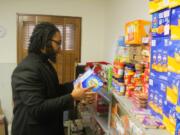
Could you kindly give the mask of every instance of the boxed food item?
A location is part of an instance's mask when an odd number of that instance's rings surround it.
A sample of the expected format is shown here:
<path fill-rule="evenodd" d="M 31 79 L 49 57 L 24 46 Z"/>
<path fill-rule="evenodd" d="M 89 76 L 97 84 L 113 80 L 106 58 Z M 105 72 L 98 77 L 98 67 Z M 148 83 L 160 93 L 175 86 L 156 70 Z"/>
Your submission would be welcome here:
<path fill-rule="evenodd" d="M 179 135 L 180 133 L 180 114 L 178 112 L 176 115 L 176 128 L 175 135 Z"/>
<path fill-rule="evenodd" d="M 180 33 L 179 35 L 180 31 L 180 7 L 177 7 L 171 10 L 171 21 L 170 25 L 171 31 L 171 39 L 174 40 L 180 40 Z"/>
<path fill-rule="evenodd" d="M 166 128 L 170 133 L 174 135 L 176 130 L 176 126 L 178 122 L 179 121 L 177 116 L 178 112 L 176 110 L 176 106 L 166 100 L 164 102 L 163 111 L 164 115 L 163 113 L 163 122 L 166 127 Z"/>
<path fill-rule="evenodd" d="M 167 76 L 168 66 L 168 55 L 169 41 L 169 37 L 163 37 L 159 38 L 154 38 L 152 39 L 151 56 L 151 64 L 150 66 L 151 72 L 150 74 L 155 77 L 160 79 L 168 81 L 166 80 L 168 80 Z"/>
<path fill-rule="evenodd" d="M 180 84 L 179 80 L 175 79 L 177 78 L 171 77 L 169 80 L 168 86 L 167 89 L 166 97 L 167 101 L 173 104 L 173 105 L 177 105 L 178 101 L 178 97 L 180 97 L 178 95 L 179 91 L 178 93 L 179 82 Z"/>
<path fill-rule="evenodd" d="M 148 100 L 149 104 L 148 102 L 150 108 L 155 112 L 154 114 L 156 113 L 162 116 L 163 114 L 163 101 L 167 100 L 166 99 L 166 92 L 168 83 L 166 81 L 151 77 L 149 81 L 149 93 Z"/>
<path fill-rule="evenodd" d="M 168 56 L 168 71 L 176 74 L 180 74 L 180 65 L 179 67 L 180 63 L 180 41 L 178 40 L 176 40 L 172 41 L 172 39 L 169 43 Z"/>
<path fill-rule="evenodd" d="M 176 75 L 178 74 L 172 73 L 168 73 L 168 77 L 171 79 L 169 79 L 169 83 L 168 90 L 171 91 L 167 93 L 167 98 L 168 96 L 170 100 L 168 101 L 170 102 L 175 105 L 176 105 L 176 108 L 177 112 L 180 112 L 180 74 Z"/>
<path fill-rule="evenodd" d="M 169 0 L 169 7 L 171 8 L 175 7 L 180 6 L 180 0 Z"/>
<path fill-rule="evenodd" d="M 169 0 L 149 0 L 149 13 L 153 13 L 161 10 L 169 7 Z"/>
<path fill-rule="evenodd" d="M 142 44 L 142 41 L 144 37 L 148 37 L 150 29 L 150 24 L 152 24 L 148 21 L 142 20 L 137 20 L 133 21 L 126 23 L 125 28 L 125 43 L 128 45 L 138 45 Z"/>
<path fill-rule="evenodd" d="M 165 9 L 163 10 L 152 14 L 152 36 L 155 37 L 169 36 L 170 32 L 170 9 Z"/>
<path fill-rule="evenodd" d="M 144 116 L 141 121 L 141 122 L 145 128 L 149 129 L 152 128 L 164 128 L 164 126 L 162 122 L 160 122 L 162 121 L 155 118 L 152 116 Z"/>
<path fill-rule="evenodd" d="M 95 92 L 98 92 L 102 87 L 103 86 L 103 82 L 100 77 L 96 75 L 92 69 L 88 69 L 83 75 L 76 80 L 74 82 L 75 85 L 80 82 L 82 83 L 82 87 L 85 88 L 94 86 L 93 87 L 93 89 L 91 89 Z"/>

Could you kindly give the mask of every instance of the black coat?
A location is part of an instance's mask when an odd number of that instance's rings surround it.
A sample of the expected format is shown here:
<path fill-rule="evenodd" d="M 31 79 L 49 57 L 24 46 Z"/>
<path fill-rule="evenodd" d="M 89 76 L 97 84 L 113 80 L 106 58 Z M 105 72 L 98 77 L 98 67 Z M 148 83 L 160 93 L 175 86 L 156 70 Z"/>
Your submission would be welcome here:
<path fill-rule="evenodd" d="M 13 95 L 14 107 L 13 111 L 14 115 L 12 126 L 12 135 L 64 135 L 63 120 L 63 111 L 71 108 L 73 104 L 73 97 L 69 94 L 73 88 L 73 84 L 71 83 L 60 85 L 59 84 L 56 72 L 52 66 L 44 55 L 39 55 L 31 53 L 17 66 L 12 75 L 12 89 Z"/>

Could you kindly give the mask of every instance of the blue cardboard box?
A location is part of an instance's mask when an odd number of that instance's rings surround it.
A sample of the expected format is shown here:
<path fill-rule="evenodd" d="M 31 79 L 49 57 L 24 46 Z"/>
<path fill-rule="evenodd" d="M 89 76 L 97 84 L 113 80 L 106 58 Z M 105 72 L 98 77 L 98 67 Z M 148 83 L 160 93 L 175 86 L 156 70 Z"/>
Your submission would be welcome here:
<path fill-rule="evenodd" d="M 180 31 L 180 7 L 175 7 L 177 8 L 173 8 L 171 11 L 171 16 L 170 14 L 171 18 L 171 21 L 170 25 L 171 31 L 171 39 L 174 40 L 180 40 L 180 33 L 179 35 Z"/>
<path fill-rule="evenodd" d="M 166 9 L 162 10 L 158 12 L 152 14 L 152 36 L 154 37 L 158 37 L 169 36 L 170 34 L 170 9 Z"/>
<path fill-rule="evenodd" d="M 167 80 L 168 63 L 168 53 L 169 41 L 169 37 L 162 37 L 158 38 L 154 38 L 152 39 L 151 56 L 151 63 L 150 68 L 152 76 L 154 75 L 156 78 L 164 80 L 168 81 Z"/>
<path fill-rule="evenodd" d="M 76 84 L 80 82 L 82 83 L 82 87 L 85 88 L 93 86 L 95 87 L 92 89 L 94 92 L 98 92 L 102 87 L 103 86 L 103 82 L 100 77 L 95 74 L 93 70 L 90 69 L 88 70 L 80 77 L 76 80 L 75 80 L 74 84 Z"/>
<path fill-rule="evenodd" d="M 171 72 L 175 73 L 176 74 L 180 74 L 180 40 L 171 40 L 169 41 L 168 54 L 168 71 Z"/>

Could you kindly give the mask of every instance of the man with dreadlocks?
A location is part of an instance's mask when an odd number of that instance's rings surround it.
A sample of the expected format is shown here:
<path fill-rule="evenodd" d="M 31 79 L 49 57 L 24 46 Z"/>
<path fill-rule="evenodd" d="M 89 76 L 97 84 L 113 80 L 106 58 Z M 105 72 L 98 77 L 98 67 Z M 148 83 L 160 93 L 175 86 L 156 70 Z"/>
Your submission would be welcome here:
<path fill-rule="evenodd" d="M 59 84 L 58 78 L 55 70 L 49 61 L 56 63 L 56 56 L 59 50 L 61 43 L 61 35 L 59 29 L 55 25 L 45 22 L 37 24 L 31 36 L 28 51 L 28 55 L 15 69 L 12 75 L 12 89 L 14 105 L 13 112 L 14 116 L 12 126 L 12 135 L 64 135 L 63 120 L 63 111 L 71 108 L 74 100 L 80 100 L 87 97 L 89 101 L 93 101 L 94 97 L 92 93 L 90 92 L 91 88 L 82 88 L 80 83 L 74 87 L 72 82 L 64 84 Z"/>

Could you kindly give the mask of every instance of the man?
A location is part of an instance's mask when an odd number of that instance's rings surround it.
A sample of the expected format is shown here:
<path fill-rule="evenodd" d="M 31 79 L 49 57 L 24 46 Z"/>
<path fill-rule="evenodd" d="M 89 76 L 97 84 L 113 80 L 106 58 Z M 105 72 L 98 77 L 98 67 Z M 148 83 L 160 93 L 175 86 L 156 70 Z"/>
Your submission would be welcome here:
<path fill-rule="evenodd" d="M 79 100 L 83 97 L 89 97 L 88 100 L 90 102 L 94 99 L 88 92 L 91 88 L 82 89 L 79 83 L 74 89 L 73 86 L 73 82 L 61 85 L 60 86 L 56 72 L 52 66 L 49 61 L 56 62 L 56 54 L 58 53 L 61 42 L 61 37 L 60 32 L 55 25 L 48 23 L 39 23 L 35 28 L 30 39 L 28 51 L 28 55 L 15 69 L 12 75 L 12 88 L 14 105 L 13 114 L 14 112 L 14 117 L 12 125 L 12 135 L 64 135 L 63 120 L 63 111 L 67 109 L 71 108 L 74 100 Z"/>

